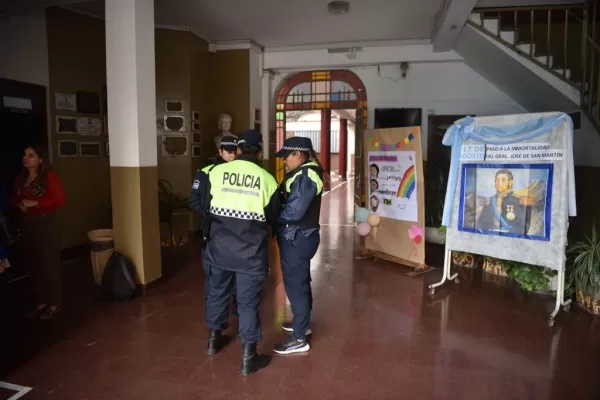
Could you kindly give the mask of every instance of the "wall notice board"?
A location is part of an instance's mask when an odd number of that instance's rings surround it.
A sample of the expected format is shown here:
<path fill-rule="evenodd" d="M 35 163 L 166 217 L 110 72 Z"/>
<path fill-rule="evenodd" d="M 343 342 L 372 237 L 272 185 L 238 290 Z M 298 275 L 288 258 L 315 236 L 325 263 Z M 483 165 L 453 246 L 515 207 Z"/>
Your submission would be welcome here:
<path fill-rule="evenodd" d="M 425 248 L 424 231 L 425 213 L 423 168 L 421 142 L 421 133 L 419 127 L 366 130 L 364 138 L 364 175 L 366 179 L 366 205 L 371 213 L 380 215 L 380 224 L 372 229 L 365 241 L 365 249 L 367 253 L 376 257 L 420 269 L 425 269 Z"/>

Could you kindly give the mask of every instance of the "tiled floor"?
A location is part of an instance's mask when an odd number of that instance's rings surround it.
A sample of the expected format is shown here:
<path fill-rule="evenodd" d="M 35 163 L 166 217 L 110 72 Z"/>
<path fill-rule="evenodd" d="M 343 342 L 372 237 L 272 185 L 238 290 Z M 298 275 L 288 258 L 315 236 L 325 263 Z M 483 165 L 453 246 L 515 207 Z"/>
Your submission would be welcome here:
<path fill-rule="evenodd" d="M 270 367 L 248 378 L 239 377 L 240 345 L 237 340 L 215 357 L 204 355 L 206 330 L 203 324 L 202 275 L 198 253 L 191 247 L 165 263 L 182 265 L 181 272 L 145 297 L 128 303 L 108 304 L 96 301 L 88 285 L 67 285 L 69 304 L 76 304 L 54 323 L 27 326 L 23 337 L 31 343 L 30 359 L 2 380 L 35 388 L 22 399 L 296 399 L 466 399 L 483 400 L 506 399 L 600 399 L 600 384 L 597 379 L 600 362 L 600 327 L 592 317 L 577 310 L 560 314 L 553 330 L 546 323 L 553 301 L 549 298 L 525 294 L 507 284 L 484 283 L 480 273 L 460 269 L 462 283 L 444 286 L 433 299 L 427 295 L 427 284 L 439 280 L 439 270 L 414 277 L 405 276 L 410 269 L 385 262 L 353 261 L 354 235 L 352 224 L 352 193 L 345 184 L 325 197 L 321 248 L 313 264 L 314 303 L 312 349 L 309 354 L 274 358 Z M 290 316 L 282 287 L 272 280 L 265 292 L 261 313 L 264 335 L 260 348 L 267 353 L 284 336 L 279 324 Z M 76 263 L 65 270 L 67 275 L 86 276 L 87 266 Z M 430 255 L 436 256 L 436 249 L 428 249 Z M 435 257 L 427 262 L 440 265 Z"/>

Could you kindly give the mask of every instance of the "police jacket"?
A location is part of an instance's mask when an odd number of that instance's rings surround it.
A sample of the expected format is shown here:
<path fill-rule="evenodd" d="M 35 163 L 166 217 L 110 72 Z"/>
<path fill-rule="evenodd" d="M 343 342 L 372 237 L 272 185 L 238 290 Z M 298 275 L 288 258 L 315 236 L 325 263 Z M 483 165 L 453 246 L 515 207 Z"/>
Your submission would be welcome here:
<path fill-rule="evenodd" d="M 222 268 L 227 270 L 252 274 L 268 273 L 268 234 L 269 226 L 276 226 L 279 214 L 280 204 L 276 181 L 272 175 L 258 165 L 255 157 L 240 155 L 233 161 L 215 166 L 200 184 L 201 198 L 208 201 L 208 217 L 210 221 L 210 230 L 204 253 L 204 261 L 207 265 Z"/>
<path fill-rule="evenodd" d="M 201 169 L 198 170 L 195 175 L 190 196 L 188 202 L 189 207 L 196 212 L 204 219 L 207 209 L 206 210 L 207 203 L 204 201 L 204 205 L 201 197 L 202 193 L 200 189 L 200 183 L 207 180 L 207 176 L 214 167 L 227 162 L 220 157 L 221 156 L 216 156 L 213 162 L 210 162 Z"/>
<path fill-rule="evenodd" d="M 315 162 L 307 161 L 296 169 L 286 174 L 279 188 L 281 199 L 282 197 L 282 207 L 279 220 L 280 228 L 279 233 L 280 237 L 284 239 L 293 240 L 298 232 L 308 236 L 319 229 L 320 211 L 323 186 L 323 171 Z"/>

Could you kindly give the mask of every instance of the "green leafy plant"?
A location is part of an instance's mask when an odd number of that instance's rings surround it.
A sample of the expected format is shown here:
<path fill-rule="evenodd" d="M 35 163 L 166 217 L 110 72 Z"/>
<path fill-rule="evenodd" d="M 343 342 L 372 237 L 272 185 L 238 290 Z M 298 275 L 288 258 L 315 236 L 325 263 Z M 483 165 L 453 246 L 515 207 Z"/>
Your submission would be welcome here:
<path fill-rule="evenodd" d="M 591 231 L 591 235 L 586 235 L 585 240 L 573 244 L 568 250 L 570 268 L 569 269 L 569 282 L 571 285 L 575 284 L 578 289 L 583 289 L 596 290 L 600 289 L 600 237 L 598 234 L 594 223 Z"/>
<path fill-rule="evenodd" d="M 548 291 L 550 288 L 550 279 L 555 276 L 556 276 L 557 272 L 547 268 L 514 261 L 501 260 L 502 265 L 508 277 L 518 283 L 522 289 L 529 291 L 539 290 L 542 291 Z"/>

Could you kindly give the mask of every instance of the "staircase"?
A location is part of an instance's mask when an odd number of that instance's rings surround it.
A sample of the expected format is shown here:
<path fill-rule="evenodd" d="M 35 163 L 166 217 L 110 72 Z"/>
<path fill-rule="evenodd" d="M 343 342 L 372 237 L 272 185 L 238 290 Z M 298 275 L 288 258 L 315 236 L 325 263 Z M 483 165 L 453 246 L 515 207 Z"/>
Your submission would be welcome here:
<path fill-rule="evenodd" d="M 467 24 L 487 35 L 578 90 L 580 95 L 579 104 L 582 110 L 600 131 L 600 108 L 598 104 L 600 93 L 600 47 L 599 43 L 600 33 L 600 6 L 598 1 L 590 1 L 590 5 L 582 4 L 555 6 L 541 6 L 474 9 Z"/>

